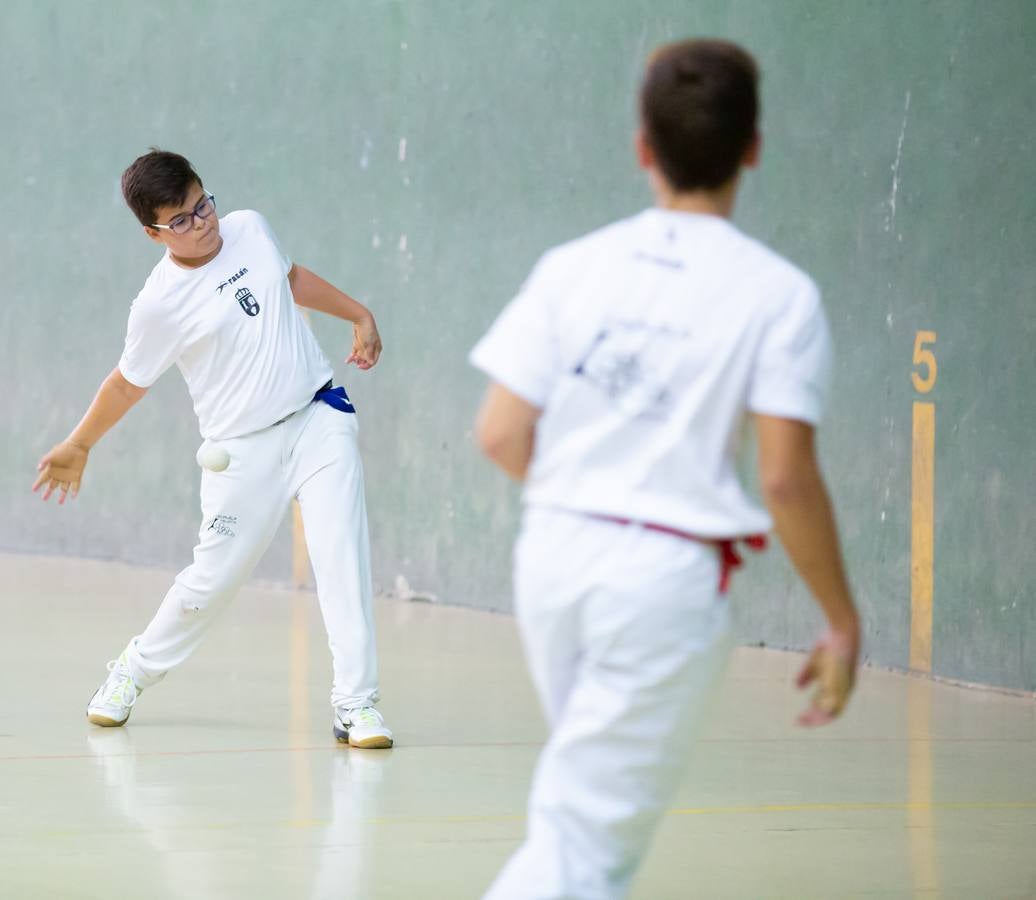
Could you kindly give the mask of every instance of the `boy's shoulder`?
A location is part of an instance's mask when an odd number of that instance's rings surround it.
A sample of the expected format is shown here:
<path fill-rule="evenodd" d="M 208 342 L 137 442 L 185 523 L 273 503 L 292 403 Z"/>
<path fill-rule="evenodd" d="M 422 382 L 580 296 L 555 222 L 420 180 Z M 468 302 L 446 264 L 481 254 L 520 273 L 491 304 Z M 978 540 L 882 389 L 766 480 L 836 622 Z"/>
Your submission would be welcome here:
<path fill-rule="evenodd" d="M 251 224 L 266 223 L 266 219 L 258 210 L 247 208 L 233 210 L 227 213 L 220 219 L 221 225 L 224 223 L 231 223 L 243 225 Z"/>
<path fill-rule="evenodd" d="M 796 292 L 816 291 L 816 286 L 811 276 L 796 264 L 776 250 L 761 240 L 734 228 L 740 245 L 740 254 L 749 264 L 747 271 L 764 277 L 768 280 L 778 283 Z"/>
<path fill-rule="evenodd" d="M 259 211 L 252 209 L 241 209 L 230 212 L 220 220 L 221 228 L 225 239 L 235 242 L 240 239 L 258 239 L 265 244 L 269 245 L 277 255 L 281 255 L 280 244 L 278 238 L 266 217 Z"/>
<path fill-rule="evenodd" d="M 268 221 L 261 213 L 253 209 L 246 209 L 232 210 L 220 219 L 220 227 L 225 239 L 240 234 L 259 231 L 267 235 L 271 230 Z"/>
<path fill-rule="evenodd" d="M 630 236 L 635 232 L 640 215 L 635 215 L 608 224 L 551 248 L 544 252 L 536 263 L 535 271 L 540 278 L 561 278 L 568 274 L 577 275 L 583 272 L 592 259 L 609 258 L 627 244 Z"/>
<path fill-rule="evenodd" d="M 542 260 L 562 261 L 575 258 L 623 243 L 636 232 L 644 214 L 640 213 L 607 224 L 552 248 L 543 254 Z"/>

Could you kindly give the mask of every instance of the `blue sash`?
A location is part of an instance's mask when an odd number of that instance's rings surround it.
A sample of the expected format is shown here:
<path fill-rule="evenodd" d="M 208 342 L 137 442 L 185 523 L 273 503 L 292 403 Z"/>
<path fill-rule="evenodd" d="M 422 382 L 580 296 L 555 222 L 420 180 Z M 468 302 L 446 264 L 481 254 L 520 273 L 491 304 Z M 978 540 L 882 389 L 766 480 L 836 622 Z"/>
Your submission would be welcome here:
<path fill-rule="evenodd" d="M 333 388 L 328 385 L 318 390 L 314 396 L 314 401 L 322 401 L 335 409 L 346 413 L 355 414 L 355 408 L 348 396 L 344 388 L 340 386 Z"/>

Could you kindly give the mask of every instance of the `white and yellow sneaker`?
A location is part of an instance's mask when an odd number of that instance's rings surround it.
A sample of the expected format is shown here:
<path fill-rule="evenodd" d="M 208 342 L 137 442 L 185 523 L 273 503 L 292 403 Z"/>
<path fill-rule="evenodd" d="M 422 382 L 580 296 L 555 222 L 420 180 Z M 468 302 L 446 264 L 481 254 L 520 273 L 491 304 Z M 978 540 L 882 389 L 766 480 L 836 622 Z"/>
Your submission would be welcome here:
<path fill-rule="evenodd" d="M 116 659 L 107 664 L 109 675 L 93 696 L 88 704 L 87 717 L 91 723 L 105 727 L 117 727 L 125 724 L 140 692 L 131 676 L 125 651 Z"/>
<path fill-rule="evenodd" d="M 333 731 L 336 738 L 340 743 L 347 743 L 351 746 L 366 749 L 384 749 L 393 747 L 393 734 L 385 725 L 382 716 L 372 705 L 349 709 L 336 707 L 333 719 Z"/>

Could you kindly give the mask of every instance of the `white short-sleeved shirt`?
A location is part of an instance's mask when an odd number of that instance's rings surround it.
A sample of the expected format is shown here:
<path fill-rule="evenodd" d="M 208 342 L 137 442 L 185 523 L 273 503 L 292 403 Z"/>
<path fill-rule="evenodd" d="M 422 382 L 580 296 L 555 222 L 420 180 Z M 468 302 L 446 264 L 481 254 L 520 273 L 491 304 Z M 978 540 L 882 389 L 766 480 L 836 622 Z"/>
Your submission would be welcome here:
<path fill-rule="evenodd" d="M 830 338 L 817 288 L 807 275 L 723 218 L 652 208 L 546 253 L 522 288 L 471 353 L 471 362 L 499 383 L 542 410 L 524 494 L 526 504 L 628 518 L 684 530 L 703 537 L 736 537 L 768 530 L 772 523 L 763 508 L 745 494 L 736 471 L 736 457 L 747 411 L 817 424 L 825 406 L 830 370 Z"/>
<path fill-rule="evenodd" d="M 217 440 L 240 436 L 265 428 L 306 405 L 318 389 L 332 377 L 332 368 L 294 301 L 287 277 L 292 262 L 281 250 L 267 222 L 258 212 L 243 210 L 229 213 L 220 220 L 221 250 L 213 260 L 196 269 L 183 269 L 166 256 L 157 264 L 130 308 L 125 347 L 118 366 L 126 380 L 140 387 L 149 387 L 175 362 L 186 382 L 198 417 L 201 437 Z"/>

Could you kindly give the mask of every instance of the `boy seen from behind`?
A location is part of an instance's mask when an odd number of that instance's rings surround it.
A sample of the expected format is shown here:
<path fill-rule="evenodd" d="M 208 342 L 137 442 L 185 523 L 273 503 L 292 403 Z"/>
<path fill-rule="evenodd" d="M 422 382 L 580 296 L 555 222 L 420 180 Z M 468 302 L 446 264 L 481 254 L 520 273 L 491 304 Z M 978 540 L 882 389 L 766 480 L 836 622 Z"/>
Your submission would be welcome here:
<path fill-rule="evenodd" d="M 834 520 L 815 454 L 814 433 L 826 403 L 830 363 L 829 333 L 816 286 L 803 272 L 730 222 L 742 170 L 759 160 L 757 67 L 745 50 L 726 42 L 702 40 L 664 46 L 650 58 L 641 86 L 637 157 L 653 188 L 655 207 L 547 252 L 470 357 L 492 379 L 475 429 L 482 449 L 504 472 L 524 483 L 524 516 L 514 555 L 514 602 L 530 671 L 550 726 L 529 799 L 527 837 L 485 896 L 494 900 L 624 897 L 689 756 L 697 714 L 726 661 L 731 646 L 725 590 L 738 542 L 760 543 L 772 526 L 830 623 L 799 679 L 802 685 L 819 678 L 820 688 L 800 722 L 821 725 L 839 715 L 852 688 L 861 630 L 842 564 Z M 744 492 L 734 462 L 745 419 L 755 424 L 765 511 Z"/>

